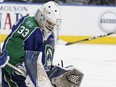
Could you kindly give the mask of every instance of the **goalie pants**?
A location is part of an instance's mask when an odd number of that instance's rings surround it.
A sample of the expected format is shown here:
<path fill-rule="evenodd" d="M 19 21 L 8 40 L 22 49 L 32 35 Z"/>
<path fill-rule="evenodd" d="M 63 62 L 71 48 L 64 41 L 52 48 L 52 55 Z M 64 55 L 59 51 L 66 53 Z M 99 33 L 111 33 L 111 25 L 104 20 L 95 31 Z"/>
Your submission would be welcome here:
<path fill-rule="evenodd" d="M 25 80 L 26 78 L 20 75 L 13 74 L 15 73 L 10 74 L 4 69 L 2 69 L 2 87 L 27 87 L 25 84 Z"/>

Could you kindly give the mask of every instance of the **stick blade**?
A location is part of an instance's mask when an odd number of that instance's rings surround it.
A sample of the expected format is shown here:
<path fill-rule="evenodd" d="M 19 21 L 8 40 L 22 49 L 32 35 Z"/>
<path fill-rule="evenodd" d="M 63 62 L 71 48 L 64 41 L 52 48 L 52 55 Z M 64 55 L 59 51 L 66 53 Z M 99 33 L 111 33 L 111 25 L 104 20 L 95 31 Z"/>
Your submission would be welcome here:
<path fill-rule="evenodd" d="M 72 44 L 74 43 L 68 42 L 65 44 L 67 46 Z"/>

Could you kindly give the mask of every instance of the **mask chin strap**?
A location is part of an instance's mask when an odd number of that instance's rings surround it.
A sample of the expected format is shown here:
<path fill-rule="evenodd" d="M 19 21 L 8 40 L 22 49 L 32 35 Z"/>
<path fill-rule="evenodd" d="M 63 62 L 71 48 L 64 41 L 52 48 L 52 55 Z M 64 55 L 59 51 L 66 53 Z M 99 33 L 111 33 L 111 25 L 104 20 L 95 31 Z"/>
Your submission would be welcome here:
<path fill-rule="evenodd" d="M 47 30 L 45 31 L 44 29 L 40 29 L 42 30 L 43 40 L 43 41 L 47 40 L 47 39 L 52 32 L 50 32 Z"/>

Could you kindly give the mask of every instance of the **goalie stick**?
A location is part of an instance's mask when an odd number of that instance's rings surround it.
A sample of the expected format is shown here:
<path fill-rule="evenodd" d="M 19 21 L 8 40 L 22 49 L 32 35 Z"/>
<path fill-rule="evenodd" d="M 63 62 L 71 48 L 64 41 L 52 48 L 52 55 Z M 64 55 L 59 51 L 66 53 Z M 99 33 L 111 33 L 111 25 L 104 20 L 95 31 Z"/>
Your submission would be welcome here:
<path fill-rule="evenodd" d="M 95 36 L 88 38 L 87 38 L 80 40 L 72 42 L 68 42 L 65 44 L 66 46 L 78 43 L 86 41 L 88 41 L 96 39 L 101 38 L 112 35 L 112 34 L 116 34 L 116 32 L 111 32 L 103 35 Z"/>
<path fill-rule="evenodd" d="M 38 74 L 37 72 L 38 82 L 37 82 L 39 85 L 39 87 L 53 87 L 49 79 L 48 75 L 47 75 L 43 65 L 41 61 L 42 59 L 42 52 L 39 56 L 38 60 L 37 61 L 37 70 Z M 37 87 L 38 87 L 38 86 L 37 85 Z"/>
<path fill-rule="evenodd" d="M 46 72 L 42 63 L 42 52 L 36 51 L 31 51 L 27 50 L 25 54 L 25 61 L 24 59 L 26 69 L 27 69 L 28 74 L 32 82 L 33 82 L 34 87 L 49 87 L 53 87 L 50 81 Z M 32 87 L 33 87 L 33 86 L 31 86 L 30 81 L 27 80 L 26 83 L 28 87 Z"/>
<path fill-rule="evenodd" d="M 9 63 L 7 63 L 7 65 L 18 72 L 22 75 L 25 76 L 25 72 L 24 72 L 15 66 Z"/>

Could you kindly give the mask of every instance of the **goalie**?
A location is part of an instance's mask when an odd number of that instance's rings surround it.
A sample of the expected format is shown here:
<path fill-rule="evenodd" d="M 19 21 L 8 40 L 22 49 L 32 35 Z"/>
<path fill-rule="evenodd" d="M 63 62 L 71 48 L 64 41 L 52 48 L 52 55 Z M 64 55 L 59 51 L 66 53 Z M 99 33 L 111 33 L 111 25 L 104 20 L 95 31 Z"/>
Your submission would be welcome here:
<path fill-rule="evenodd" d="M 52 1 L 50 1 L 40 6 L 42 7 L 38 9 L 34 16 L 25 16 L 20 19 L 17 23 L 18 24 L 14 24 L 12 28 L 12 32 L 9 34 L 4 43 L 2 51 L 4 51 L 3 52 L 0 57 L 0 66 L 3 67 L 2 70 L 2 87 L 49 87 L 79 87 L 82 79 L 83 78 L 83 74 L 81 72 L 74 68 L 68 69 L 70 68 L 64 68 L 66 69 L 57 66 L 53 66 L 52 64 L 54 51 L 55 49 L 55 38 L 54 31 L 58 31 L 57 30 L 61 23 L 61 18 L 60 9 L 58 4 Z M 8 66 L 7 65 L 8 59 L 9 61 L 9 63 L 15 66 L 19 69 L 23 71 L 25 73 L 20 73 Z"/>

